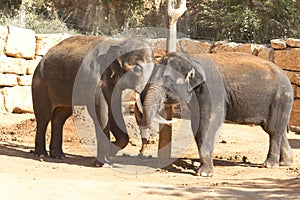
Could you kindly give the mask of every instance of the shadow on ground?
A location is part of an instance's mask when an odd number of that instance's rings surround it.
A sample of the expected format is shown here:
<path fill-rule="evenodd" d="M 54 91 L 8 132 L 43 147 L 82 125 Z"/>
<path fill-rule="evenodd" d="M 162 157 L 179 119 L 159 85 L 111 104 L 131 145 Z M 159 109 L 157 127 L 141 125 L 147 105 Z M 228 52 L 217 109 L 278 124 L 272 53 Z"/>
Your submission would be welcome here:
<path fill-rule="evenodd" d="M 152 168 L 154 170 L 158 169 L 167 171 L 175 173 L 179 173 L 188 174 L 194 175 L 198 168 L 197 162 L 199 164 L 199 159 L 179 158 L 172 158 L 169 160 L 159 160 L 156 158 L 142 158 L 138 156 L 117 156 L 112 158 L 113 163 L 115 163 L 115 168 L 121 168 L 124 166 L 135 166 Z M 8 156 L 34 160 L 37 161 L 41 161 L 41 158 L 35 157 L 33 151 L 35 147 L 6 142 L 1 144 L 0 145 L 0 155 L 4 155 Z M 46 157 L 42 159 L 43 162 L 56 163 L 64 163 L 74 165 L 89 167 L 95 167 L 95 158 L 93 157 L 84 156 L 73 154 L 66 154 L 66 158 L 60 159 L 55 159 L 50 157 Z M 214 159 L 214 166 L 231 166 L 254 167 L 261 167 L 261 165 L 250 163 L 241 162 L 233 161 L 218 159 Z"/>

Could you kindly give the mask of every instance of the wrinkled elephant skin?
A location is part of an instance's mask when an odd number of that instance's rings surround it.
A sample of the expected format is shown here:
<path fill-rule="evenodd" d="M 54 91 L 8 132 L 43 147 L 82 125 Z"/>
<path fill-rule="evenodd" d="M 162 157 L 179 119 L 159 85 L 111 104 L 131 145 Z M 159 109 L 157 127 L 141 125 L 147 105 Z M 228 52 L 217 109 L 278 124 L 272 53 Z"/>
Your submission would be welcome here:
<path fill-rule="evenodd" d="M 147 129 L 151 124 L 153 113 L 152 104 L 158 105 L 167 99 L 170 101 L 183 101 L 188 102 L 191 115 L 191 122 L 192 128 L 199 151 L 201 166 L 197 174 L 204 176 L 213 176 L 213 168 L 212 153 L 217 136 L 218 129 L 223 121 L 223 119 L 240 124 L 251 124 L 260 125 L 264 131 L 268 133 L 270 139 L 267 157 L 263 165 L 268 168 L 275 167 L 282 165 L 291 165 L 293 161 L 292 151 L 287 139 L 286 132 L 293 101 L 293 93 L 291 84 L 284 71 L 273 63 L 264 60 L 252 55 L 240 53 L 223 53 L 221 54 L 200 54 L 192 57 L 184 54 L 171 54 L 166 56 L 162 61 L 162 71 L 159 72 L 160 76 L 152 76 L 157 80 L 152 80 L 152 83 L 146 87 L 142 94 L 143 110 L 143 114 L 137 117 L 140 128 Z M 156 98 L 160 92 L 166 98 Z"/>
<path fill-rule="evenodd" d="M 122 90 L 129 88 L 137 91 L 143 89 L 143 85 L 147 82 L 152 72 L 154 65 L 153 53 L 150 45 L 142 40 L 138 39 L 128 39 L 122 40 L 110 39 L 105 37 L 85 36 L 73 36 L 63 41 L 54 47 L 50 49 L 40 62 L 35 71 L 32 83 L 33 106 L 37 124 L 35 143 L 35 155 L 40 156 L 47 156 L 45 141 L 45 134 L 48 123 L 51 121 L 50 157 L 60 158 L 65 156 L 62 150 L 62 131 L 65 120 L 72 114 L 72 105 L 86 105 L 89 113 L 94 121 L 96 130 L 97 144 L 97 159 L 101 164 L 108 163 L 108 156 L 115 153 L 126 146 L 128 142 L 128 135 L 126 131 L 124 120 L 121 113 L 121 96 Z M 116 140 L 113 144 L 109 142 L 109 136 L 111 130 Z"/>

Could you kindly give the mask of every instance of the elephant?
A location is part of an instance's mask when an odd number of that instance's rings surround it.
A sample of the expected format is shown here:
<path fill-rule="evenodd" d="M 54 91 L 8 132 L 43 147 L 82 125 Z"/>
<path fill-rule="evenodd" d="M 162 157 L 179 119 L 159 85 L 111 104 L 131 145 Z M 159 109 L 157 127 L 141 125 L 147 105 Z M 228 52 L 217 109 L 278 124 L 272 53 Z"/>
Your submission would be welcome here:
<path fill-rule="evenodd" d="M 201 165 L 195 175 L 206 176 L 213 176 L 213 165 L 212 154 L 221 124 L 226 120 L 230 122 L 241 124 L 251 124 L 261 126 L 264 131 L 269 134 L 269 148 L 267 156 L 263 166 L 267 168 L 292 165 L 293 161 L 292 150 L 287 139 L 286 133 L 293 102 L 293 92 L 291 84 L 285 72 L 279 67 L 273 63 L 250 54 L 234 52 L 225 53 L 207 54 L 189 55 L 182 53 L 172 53 L 167 55 L 161 60 L 160 69 L 156 69 L 149 81 L 149 83 L 142 93 L 141 98 L 136 105 L 135 110 L 136 118 L 141 130 L 142 140 L 142 152 L 147 141 L 147 128 L 149 128 L 154 115 L 160 110 L 163 102 L 186 102 L 190 110 L 191 120 L 191 126 L 198 149 Z"/>
<path fill-rule="evenodd" d="M 135 38 L 121 39 L 113 39 L 102 36 L 84 36 L 80 35 L 68 38 L 51 48 L 48 52 L 42 59 L 35 70 L 32 81 L 32 93 L 33 107 L 37 125 L 35 141 L 35 148 L 34 152 L 36 156 L 43 157 L 47 156 L 45 134 L 48 124 L 51 120 L 50 156 L 54 158 L 61 158 L 65 157 L 62 148 L 62 133 L 64 124 L 67 118 L 71 116 L 72 112 L 72 107 L 76 105 L 86 105 L 89 113 L 92 118 L 95 125 L 97 144 L 97 165 L 103 166 L 104 164 L 111 165 L 108 158 L 110 155 L 114 155 L 128 144 L 129 140 L 121 110 L 121 100 L 122 90 L 129 88 L 140 92 L 148 80 L 154 67 L 154 56 L 151 45 L 143 40 Z M 110 130 L 114 136 L 116 141 L 112 143 L 109 140 Z"/>

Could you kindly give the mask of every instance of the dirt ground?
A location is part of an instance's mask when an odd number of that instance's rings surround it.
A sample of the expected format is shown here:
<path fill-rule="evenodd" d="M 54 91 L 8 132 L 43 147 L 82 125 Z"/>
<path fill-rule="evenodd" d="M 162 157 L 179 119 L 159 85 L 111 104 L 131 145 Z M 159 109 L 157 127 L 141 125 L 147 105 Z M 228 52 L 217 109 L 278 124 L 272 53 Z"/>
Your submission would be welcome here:
<path fill-rule="evenodd" d="M 34 149 L 35 121 L 33 114 L 8 114 L 0 116 L 0 199 L 147 199 L 261 199 L 300 199 L 300 135 L 292 132 L 287 134 L 294 153 L 294 166 L 266 169 L 261 167 L 267 154 L 268 144 L 268 136 L 260 127 L 225 124 L 222 128 L 221 133 L 214 150 L 214 176 L 209 178 L 194 176 L 194 170 L 197 166 L 197 160 L 198 156 L 188 120 L 178 120 L 173 129 L 172 158 L 180 158 L 164 169 L 157 167 L 157 147 L 158 141 L 157 126 L 152 128 L 152 142 L 148 146 L 144 157 L 138 157 L 140 146 L 138 131 L 134 119 L 130 116 L 126 116 L 126 123 L 130 136 L 130 144 L 113 159 L 115 168 L 98 168 L 94 167 L 95 142 L 93 134 L 83 132 L 87 127 L 82 128 L 79 122 L 72 118 L 67 121 L 64 130 L 64 136 L 63 149 L 67 156 L 65 159 L 57 159 L 47 158 L 40 160 L 34 156 L 30 151 Z M 49 129 L 47 140 L 49 145 Z"/>

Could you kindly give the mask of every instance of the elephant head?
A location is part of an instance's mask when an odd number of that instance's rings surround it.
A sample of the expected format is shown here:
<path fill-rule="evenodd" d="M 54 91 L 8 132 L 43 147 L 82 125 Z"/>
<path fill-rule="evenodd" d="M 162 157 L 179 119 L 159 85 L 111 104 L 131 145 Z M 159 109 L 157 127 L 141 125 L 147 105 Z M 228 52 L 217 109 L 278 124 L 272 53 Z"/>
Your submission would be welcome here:
<path fill-rule="evenodd" d="M 196 88 L 206 81 L 206 77 L 200 63 L 186 55 L 182 54 L 173 54 L 169 54 L 162 59 L 160 63 L 156 67 L 151 78 L 150 77 L 149 83 L 142 93 L 140 101 L 137 98 L 137 103 L 135 107 L 135 115 L 140 128 L 143 145 L 141 151 L 142 152 L 149 136 L 148 131 L 152 121 L 167 124 L 175 121 L 168 121 L 164 119 L 157 114 L 162 107 L 161 105 L 164 103 L 189 102 L 192 98 L 193 92 Z"/>
<path fill-rule="evenodd" d="M 120 90 L 129 89 L 133 89 L 139 93 L 142 91 L 150 77 L 154 68 L 154 55 L 150 44 L 140 39 L 135 38 L 131 38 L 124 41 L 118 44 L 114 44 L 110 46 L 106 55 L 106 62 L 109 66 L 108 65 L 109 75 L 109 79 L 111 79 L 116 88 Z"/>

